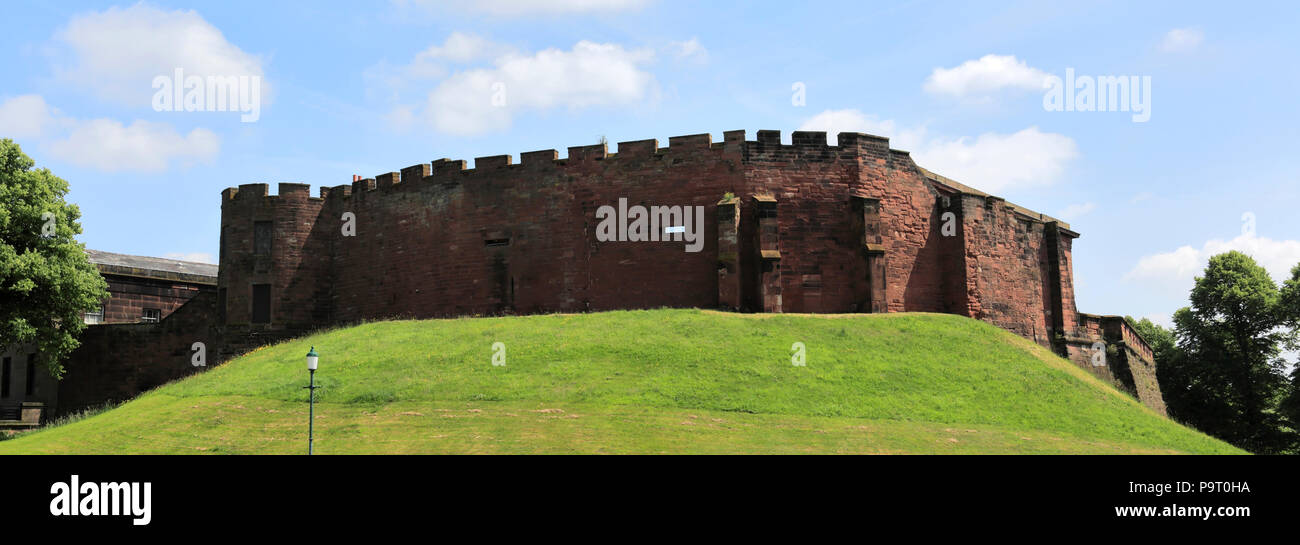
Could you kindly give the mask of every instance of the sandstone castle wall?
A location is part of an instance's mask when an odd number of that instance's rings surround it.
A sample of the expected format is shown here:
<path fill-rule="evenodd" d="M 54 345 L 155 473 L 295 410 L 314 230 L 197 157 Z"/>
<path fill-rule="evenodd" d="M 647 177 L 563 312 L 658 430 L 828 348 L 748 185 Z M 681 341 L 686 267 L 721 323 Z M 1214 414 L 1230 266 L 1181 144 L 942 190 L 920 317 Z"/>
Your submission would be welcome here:
<path fill-rule="evenodd" d="M 523 153 L 517 165 L 509 155 L 476 158 L 470 170 L 465 161 L 443 159 L 320 191 L 314 198 L 306 184 L 281 183 L 273 196 L 267 184 L 247 184 L 223 191 L 217 314 L 228 339 L 291 335 L 325 325 L 394 317 L 432 317 L 670 307 L 728 308 L 742 311 L 814 313 L 927 311 L 959 314 L 990 322 L 1051 348 L 1163 410 L 1148 349 L 1127 324 L 1082 320 L 1074 304 L 1071 246 L 1078 234 L 1061 222 L 929 172 L 878 136 L 842 132 L 831 146 L 822 132 L 794 132 L 791 145 L 781 144 L 778 131 L 758 131 L 756 141 L 745 140 L 745 131 L 730 131 L 716 144 L 708 134 L 673 137 L 665 148 L 653 140 L 623 142 L 610 154 L 605 145 L 571 147 L 563 160 L 555 149 Z M 617 205 L 622 198 L 630 205 L 704 207 L 703 248 L 688 253 L 685 242 L 608 242 L 597 237 L 599 207 Z M 1084 340 L 1126 347 L 1124 364 L 1098 370 L 1081 347 Z M 269 316 L 255 316 L 256 290 L 270 291 Z"/>

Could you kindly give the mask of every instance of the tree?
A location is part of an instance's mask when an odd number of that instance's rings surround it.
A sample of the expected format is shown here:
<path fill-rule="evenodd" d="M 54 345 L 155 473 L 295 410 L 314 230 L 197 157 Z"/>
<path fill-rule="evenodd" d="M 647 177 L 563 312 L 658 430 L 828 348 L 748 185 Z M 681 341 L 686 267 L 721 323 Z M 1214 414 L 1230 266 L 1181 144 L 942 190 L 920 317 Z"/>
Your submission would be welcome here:
<path fill-rule="evenodd" d="M 1291 269 L 1291 277 L 1285 281 L 1280 293 L 1279 312 L 1279 319 L 1295 332 L 1300 329 L 1300 264 Z M 1300 430 L 1300 364 L 1292 370 L 1290 385 L 1290 391 L 1279 407 L 1279 411 L 1287 420 L 1291 430 Z M 1300 350 L 1300 343 L 1296 342 L 1297 336 L 1293 334 L 1287 347 L 1292 350 Z"/>
<path fill-rule="evenodd" d="M 62 377 L 62 360 L 78 346 L 77 337 L 84 328 L 83 313 L 100 305 L 108 296 L 105 282 L 88 259 L 83 246 L 73 238 L 81 232 L 79 207 L 64 201 L 69 185 L 45 168 L 35 169 L 34 163 L 13 140 L 0 139 L 0 348 L 28 344 L 36 345 L 39 360 L 54 377 Z"/>
<path fill-rule="evenodd" d="M 1125 316 L 1128 322 L 1142 337 L 1153 351 L 1155 360 L 1159 362 L 1170 358 L 1178 349 L 1173 331 L 1157 324 L 1146 318 L 1136 320 L 1130 316 Z"/>
<path fill-rule="evenodd" d="M 1159 377 L 1171 415 L 1202 430 L 1248 450 L 1266 453 L 1282 452 L 1290 447 L 1295 438 L 1278 411 L 1279 405 L 1290 389 L 1280 354 L 1282 346 L 1293 342 L 1294 334 L 1286 330 L 1281 293 L 1265 269 L 1244 253 L 1233 251 L 1211 257 L 1203 277 L 1197 277 L 1190 297 L 1192 305 L 1176 312 L 1174 318 L 1178 350 L 1165 354 L 1166 361 L 1157 361 Z"/>

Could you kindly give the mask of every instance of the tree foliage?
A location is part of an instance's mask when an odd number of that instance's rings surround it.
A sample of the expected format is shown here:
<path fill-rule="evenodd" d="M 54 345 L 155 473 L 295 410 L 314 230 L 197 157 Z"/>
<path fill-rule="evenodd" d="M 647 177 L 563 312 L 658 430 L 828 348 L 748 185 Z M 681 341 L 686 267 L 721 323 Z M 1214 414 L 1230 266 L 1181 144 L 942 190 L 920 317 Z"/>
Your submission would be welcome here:
<path fill-rule="evenodd" d="M 108 296 L 105 282 L 87 257 L 83 246 L 73 238 L 81 232 L 79 207 L 65 201 L 69 184 L 44 168 L 34 168 L 34 162 L 11 139 L 0 139 L 0 347 L 35 344 L 39 359 L 55 377 L 62 375 L 62 361 L 78 344 L 77 337 L 84 328 L 83 313 L 100 305 Z"/>
<path fill-rule="evenodd" d="M 1294 429 L 1279 409 L 1283 401 L 1292 391 L 1280 350 L 1294 342 L 1295 336 L 1288 326 L 1284 290 L 1280 290 L 1265 270 L 1247 255 L 1234 251 L 1211 257 L 1203 277 L 1197 277 L 1190 296 L 1191 306 L 1179 309 L 1174 316 L 1176 346 L 1157 348 L 1157 370 L 1165 400 L 1171 416 L 1245 449 L 1263 453 L 1284 452 L 1292 448 L 1295 440 Z M 1153 336 L 1166 342 L 1158 331 Z"/>
<path fill-rule="evenodd" d="M 1280 320 L 1286 324 L 1293 332 L 1300 330 L 1300 263 L 1291 269 L 1290 278 L 1285 281 L 1281 290 L 1279 306 Z M 1292 430 L 1300 431 L 1300 365 L 1296 365 L 1291 374 L 1291 385 L 1290 392 L 1280 405 L 1279 411 L 1288 422 Z M 1299 335 L 1293 335 L 1288 340 L 1287 347 L 1292 350 L 1300 350 L 1300 342 L 1296 342 Z"/>

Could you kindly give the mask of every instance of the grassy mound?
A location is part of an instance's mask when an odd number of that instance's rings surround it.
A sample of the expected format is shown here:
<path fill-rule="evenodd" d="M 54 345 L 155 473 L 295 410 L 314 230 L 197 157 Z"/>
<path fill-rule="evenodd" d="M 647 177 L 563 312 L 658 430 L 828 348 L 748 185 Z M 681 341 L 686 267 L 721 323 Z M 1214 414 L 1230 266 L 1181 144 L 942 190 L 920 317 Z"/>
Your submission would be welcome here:
<path fill-rule="evenodd" d="M 305 354 L 312 344 L 321 355 L 316 411 L 316 453 L 595 453 L 616 452 L 725 453 L 1173 453 L 1233 453 L 1239 450 L 1168 420 L 1040 346 L 983 322 L 950 315 L 914 313 L 874 315 L 743 315 L 694 310 L 656 310 L 520 317 L 378 322 L 318 334 L 260 349 L 202 374 L 161 387 L 119 407 L 85 419 L 0 442 L 0 453 L 302 453 L 306 447 Z M 792 343 L 806 346 L 806 366 L 791 365 Z M 504 343 L 505 366 L 493 366 L 494 342 Z"/>

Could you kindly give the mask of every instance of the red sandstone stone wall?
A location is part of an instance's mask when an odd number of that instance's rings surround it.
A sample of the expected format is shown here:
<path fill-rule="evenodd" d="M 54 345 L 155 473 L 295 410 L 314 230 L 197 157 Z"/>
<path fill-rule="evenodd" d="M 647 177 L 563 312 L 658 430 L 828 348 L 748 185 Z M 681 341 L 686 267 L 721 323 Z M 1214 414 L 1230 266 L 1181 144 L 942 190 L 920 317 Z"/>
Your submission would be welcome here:
<path fill-rule="evenodd" d="M 482 157 L 467 171 L 463 161 L 440 161 L 321 191 L 325 198 L 309 198 L 306 185 L 280 183 L 280 196 L 267 196 L 266 184 L 248 184 L 224 193 L 221 286 L 225 292 L 227 325 L 249 324 L 252 283 L 273 285 L 272 325 L 251 327 L 274 330 L 376 318 L 718 305 L 717 203 L 725 192 L 737 194 L 740 309 L 763 310 L 756 194 L 776 199 L 778 274 L 771 275 L 784 312 L 852 312 L 869 310 L 869 269 L 860 220 L 853 219 L 853 196 L 877 201 L 885 277 L 883 301 L 887 311 L 955 312 L 983 319 L 1048 345 L 1055 306 L 1073 310 L 1068 235 L 1048 236 L 1048 225 L 1019 215 L 1005 201 L 957 192 L 930 182 L 905 153 L 889 149 L 887 139 L 844 132 L 835 146 L 827 145 L 824 132 L 795 132 L 792 145 L 782 145 L 777 131 L 760 131 L 756 141 L 744 141 L 744 131 L 732 131 L 717 145 L 706 135 L 673 138 L 665 149 L 652 141 L 622 142 L 614 155 L 601 146 L 574 147 L 562 161 L 553 150 L 525 153 L 517 166 L 509 156 Z M 704 206 L 703 252 L 685 253 L 683 242 L 600 242 L 594 237 L 597 207 L 616 204 L 621 197 L 633 205 Z M 253 223 L 272 220 L 275 236 L 271 256 L 253 256 Z M 955 236 L 941 236 L 941 217 L 950 211 L 960 220 Z M 355 214 L 356 237 L 341 234 L 344 213 Z"/>
<path fill-rule="evenodd" d="M 108 324 L 87 326 L 80 338 L 80 345 L 65 362 L 66 374 L 58 386 L 58 414 L 64 414 L 110 401 L 124 401 L 149 389 L 202 370 L 192 365 L 192 346 L 194 342 L 204 342 L 208 367 L 220 363 L 221 338 L 215 327 L 215 293 L 205 290 L 157 324 Z"/>
<path fill-rule="evenodd" d="M 1042 225 L 1019 217 L 1001 199 L 969 197 L 962 198 L 963 230 L 967 237 L 965 254 L 969 304 L 973 317 L 987 321 L 1045 345 L 1050 343 L 1049 320 L 1045 311 L 1049 304 L 1044 292 L 1046 282 L 1045 271 L 1047 249 Z"/>
<path fill-rule="evenodd" d="M 1157 378 L 1153 352 L 1149 346 L 1122 316 L 1102 316 L 1079 313 L 1077 317 L 1077 328 L 1066 334 L 1064 342 L 1068 359 L 1098 376 L 1113 383 L 1136 397 L 1144 404 L 1162 414 L 1167 412 Z M 1095 365 L 1093 345 L 1098 342 L 1105 343 L 1106 354 L 1102 365 Z"/>
<path fill-rule="evenodd" d="M 245 184 L 237 191 L 227 190 L 224 194 L 222 209 L 221 265 L 218 280 L 219 299 L 224 299 L 225 324 L 250 326 L 253 331 L 265 329 L 302 329 L 331 321 L 331 281 L 330 266 L 335 240 L 329 222 L 319 221 L 325 199 L 309 197 L 309 185 L 281 183 L 278 196 L 267 196 L 267 184 Z M 272 284 L 271 324 L 251 326 L 252 308 L 252 284 Z M 254 224 L 259 221 L 272 221 L 272 242 L 270 255 L 256 255 L 254 251 Z"/>
<path fill-rule="evenodd" d="M 220 287 L 225 326 L 240 336 L 286 334 L 319 326 L 367 319 L 667 307 L 726 307 L 749 311 L 828 312 L 927 311 L 957 313 L 988 321 L 1075 358 L 1074 337 L 1104 338 L 1106 332 L 1080 327 L 1073 296 L 1071 246 L 1076 234 L 996 198 L 933 182 L 905 153 L 889 149 L 886 138 L 842 132 L 832 147 L 821 132 L 794 132 L 791 145 L 782 145 L 777 131 L 759 131 L 756 141 L 746 141 L 744 131 L 729 131 L 718 144 L 707 135 L 675 137 L 662 149 L 652 140 L 620 143 L 614 155 L 602 145 L 569 148 L 566 160 L 553 150 L 524 153 L 518 165 L 508 156 L 479 157 L 471 170 L 464 161 L 440 160 L 321 191 L 321 198 L 311 198 L 304 184 L 279 184 L 279 195 L 268 197 L 266 184 L 247 184 L 223 193 Z M 702 252 L 684 252 L 685 242 L 612 242 L 596 240 L 597 208 L 617 205 L 621 197 L 630 205 L 703 206 Z M 271 324 L 251 324 L 251 285 L 272 284 Z M 253 255 L 254 222 L 273 221 L 274 242 L 269 256 Z M 720 257 L 718 201 L 730 191 L 740 218 L 727 224 Z M 343 215 L 355 216 L 356 236 L 342 236 Z M 775 203 L 775 218 L 759 219 L 760 200 Z M 941 232 L 945 212 L 953 214 L 956 230 L 950 237 Z M 718 272 L 735 268 L 734 279 Z"/>
<path fill-rule="evenodd" d="M 200 285 L 165 280 L 136 278 L 124 276 L 105 274 L 110 298 L 104 304 L 103 323 L 140 323 L 144 308 L 159 309 L 164 318 L 198 294 L 201 289 Z"/>

